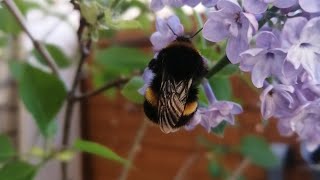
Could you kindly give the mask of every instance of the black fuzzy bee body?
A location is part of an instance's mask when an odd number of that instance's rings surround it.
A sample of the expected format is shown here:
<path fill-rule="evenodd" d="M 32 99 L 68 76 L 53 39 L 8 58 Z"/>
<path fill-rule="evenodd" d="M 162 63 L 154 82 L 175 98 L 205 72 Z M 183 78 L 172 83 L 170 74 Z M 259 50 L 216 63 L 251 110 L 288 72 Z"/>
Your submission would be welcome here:
<path fill-rule="evenodd" d="M 207 68 L 200 54 L 194 47 L 189 38 L 183 37 L 178 37 L 173 42 L 159 52 L 156 58 L 151 60 L 148 66 L 155 75 L 145 93 L 144 110 L 147 117 L 152 121 L 160 125 L 160 129 L 165 133 L 174 132 L 189 122 L 198 108 L 197 98 L 198 90 L 198 85 L 207 72 Z"/>

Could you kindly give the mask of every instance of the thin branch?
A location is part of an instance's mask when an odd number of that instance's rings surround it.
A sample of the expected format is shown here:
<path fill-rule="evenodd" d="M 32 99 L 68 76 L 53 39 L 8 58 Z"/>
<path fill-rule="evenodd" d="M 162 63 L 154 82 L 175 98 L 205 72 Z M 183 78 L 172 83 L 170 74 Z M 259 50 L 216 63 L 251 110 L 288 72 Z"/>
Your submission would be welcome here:
<path fill-rule="evenodd" d="M 209 79 L 210 78 L 217 73 L 227 66 L 229 63 L 230 65 L 230 62 L 227 56 L 226 55 L 222 58 L 220 58 L 222 59 L 218 61 L 218 63 L 213 66 L 209 71 L 206 77 Z"/>
<path fill-rule="evenodd" d="M 119 180 L 126 180 L 128 176 L 130 168 L 136 156 L 139 151 L 140 146 L 146 131 L 148 126 L 148 123 L 146 119 L 144 119 L 139 129 L 138 130 L 136 135 L 134 139 L 134 142 L 131 148 L 129 153 L 128 158 L 129 163 L 128 163 L 125 165 L 119 178 Z"/>
<path fill-rule="evenodd" d="M 58 69 L 54 63 L 54 61 L 50 54 L 44 46 L 36 40 L 26 26 L 24 22 L 25 22 L 24 18 L 22 14 L 16 5 L 14 1 L 10 0 L 4 0 L 3 2 L 7 7 L 8 9 L 15 18 L 20 26 L 28 36 L 31 40 L 36 50 L 41 54 L 49 67 L 53 73 L 59 77 Z"/>
<path fill-rule="evenodd" d="M 228 179 L 229 180 L 236 180 L 241 176 L 243 172 L 251 163 L 250 159 L 249 158 L 245 158 L 245 160 L 244 158 L 238 167 L 231 175 Z"/>
<path fill-rule="evenodd" d="M 118 87 L 126 83 L 131 79 L 129 78 L 121 78 L 111 81 L 106 83 L 106 84 L 99 88 L 81 95 L 73 97 L 71 98 L 75 101 L 78 101 L 89 98 L 90 97 L 95 96 L 109 89 L 114 87 Z"/>
<path fill-rule="evenodd" d="M 69 139 L 71 127 L 72 116 L 75 102 L 72 98 L 75 94 L 77 89 L 77 85 L 78 85 L 80 81 L 82 68 L 86 60 L 90 53 L 91 47 L 91 43 L 92 43 L 91 39 L 84 41 L 82 39 L 83 33 L 88 24 L 85 19 L 82 16 L 80 19 L 80 24 L 77 32 L 79 45 L 80 47 L 81 54 L 79 62 L 74 77 L 69 95 L 67 99 L 66 108 L 63 127 L 62 138 L 62 146 L 66 147 L 69 143 Z M 61 166 L 62 178 L 62 180 L 66 180 L 68 179 L 67 174 L 67 163 L 63 162 Z"/>
<path fill-rule="evenodd" d="M 194 152 L 191 156 L 190 155 L 187 159 L 183 164 L 179 170 L 178 171 L 174 179 L 175 180 L 181 180 L 186 179 L 187 175 L 187 174 L 192 166 L 199 158 L 199 154 L 197 151 L 195 154 Z"/>

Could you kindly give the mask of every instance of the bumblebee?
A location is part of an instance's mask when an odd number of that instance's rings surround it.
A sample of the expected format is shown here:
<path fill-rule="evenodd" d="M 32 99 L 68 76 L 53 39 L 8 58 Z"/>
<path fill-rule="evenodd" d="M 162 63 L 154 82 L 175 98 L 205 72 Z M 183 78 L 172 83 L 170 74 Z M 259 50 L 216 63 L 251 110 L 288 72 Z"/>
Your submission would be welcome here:
<path fill-rule="evenodd" d="M 153 59 L 149 62 L 148 67 L 154 74 L 154 77 L 146 90 L 144 105 L 144 111 L 147 117 L 153 122 L 159 125 L 161 130 L 165 133 L 175 132 L 181 127 L 187 124 L 191 119 L 195 113 L 198 107 L 198 86 L 207 73 L 208 69 L 201 55 L 195 48 L 191 41 L 194 36 L 201 31 L 201 29 L 191 37 L 181 36 L 176 35 L 176 39 L 158 53 L 157 57 Z"/>

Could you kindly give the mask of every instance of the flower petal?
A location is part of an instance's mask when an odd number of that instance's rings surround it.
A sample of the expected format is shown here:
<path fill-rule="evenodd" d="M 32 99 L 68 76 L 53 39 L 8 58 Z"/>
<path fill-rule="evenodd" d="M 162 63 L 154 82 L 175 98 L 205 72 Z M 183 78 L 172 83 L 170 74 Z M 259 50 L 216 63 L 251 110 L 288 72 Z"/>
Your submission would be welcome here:
<path fill-rule="evenodd" d="M 235 1 L 225 0 L 222 0 L 218 1 L 217 5 L 218 9 L 224 9 L 224 12 L 228 14 L 235 14 L 239 12 L 242 12 L 242 10 L 238 3 Z"/>
<path fill-rule="evenodd" d="M 257 35 L 256 40 L 256 47 L 261 48 L 269 49 L 274 48 L 279 48 L 281 46 L 281 42 L 280 41 L 272 32 L 266 31 L 262 31 Z"/>
<path fill-rule="evenodd" d="M 310 13 L 313 13 L 320 12 L 320 1 L 318 0 L 299 0 L 299 3 L 302 9 Z"/>
<path fill-rule="evenodd" d="M 317 53 L 320 53 L 320 17 L 316 17 L 308 21 L 308 22 L 304 27 L 301 34 L 300 41 L 305 43 L 309 43 L 313 45 L 314 46 L 319 47 L 319 52 Z"/>
<path fill-rule="evenodd" d="M 167 20 L 169 26 L 174 32 L 174 34 L 176 34 L 180 36 L 183 35 L 184 31 L 184 27 L 183 26 L 180 22 L 179 18 L 176 16 L 170 16 Z"/>
<path fill-rule="evenodd" d="M 265 12 L 267 10 L 268 4 L 260 0 L 244 0 L 243 5 L 246 11 L 247 11 L 254 14 L 259 14 Z"/>
<path fill-rule="evenodd" d="M 264 61 L 263 59 L 259 61 L 254 65 L 251 76 L 253 84 L 258 88 L 259 88 L 263 87 L 263 83 L 265 79 L 271 75 L 272 65 L 273 65 L 273 61 L 265 59 Z"/>
<path fill-rule="evenodd" d="M 152 0 L 150 4 L 150 8 L 155 11 L 157 11 L 161 10 L 164 6 L 163 2 L 161 1 L 163 0 Z"/>
<path fill-rule="evenodd" d="M 282 33 L 282 47 L 286 49 L 290 48 L 290 47 L 298 41 L 303 28 L 306 24 L 307 23 L 307 19 L 303 17 L 297 17 L 295 18 L 291 18 L 287 20 L 283 28 Z"/>
<path fill-rule="evenodd" d="M 219 0 L 202 0 L 201 3 L 206 7 L 212 7 L 216 5 L 218 1 Z"/>
<path fill-rule="evenodd" d="M 243 35 L 242 35 L 235 37 L 231 36 L 228 41 L 227 43 L 226 52 L 227 56 L 231 62 L 231 63 L 236 64 L 240 62 L 240 54 L 249 48 L 249 43 L 248 45 L 247 37 L 243 37 Z"/>
<path fill-rule="evenodd" d="M 183 0 L 183 3 L 189 6 L 194 7 L 200 3 L 200 0 Z"/>
<path fill-rule="evenodd" d="M 273 5 L 279 8 L 288 8 L 296 4 L 297 2 L 297 0 L 275 0 L 273 3 Z"/>
<path fill-rule="evenodd" d="M 203 37 L 208 40 L 214 42 L 219 42 L 226 38 L 229 34 L 228 27 L 222 20 L 225 18 L 222 14 L 222 10 L 218 10 L 220 11 L 212 12 L 209 17 L 209 18 L 204 25 L 203 30 Z"/>
<path fill-rule="evenodd" d="M 254 66 L 257 61 L 258 58 L 256 56 L 263 51 L 265 50 L 261 48 L 251 48 L 253 49 L 249 49 L 240 54 L 240 59 L 241 57 L 239 68 L 243 71 L 248 72 L 252 71 L 252 70 Z"/>

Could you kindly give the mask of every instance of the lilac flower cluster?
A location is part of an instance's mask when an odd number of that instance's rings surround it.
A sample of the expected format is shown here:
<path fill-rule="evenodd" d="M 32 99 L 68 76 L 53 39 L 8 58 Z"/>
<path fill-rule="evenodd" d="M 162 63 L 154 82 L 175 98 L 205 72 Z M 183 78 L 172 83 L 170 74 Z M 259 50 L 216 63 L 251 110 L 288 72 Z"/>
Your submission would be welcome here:
<path fill-rule="evenodd" d="M 234 0 L 211 1 L 212 5 L 208 12 L 208 16 L 203 28 L 203 37 L 209 41 L 216 42 L 227 41 L 226 54 L 231 63 L 238 64 L 242 71 L 251 73 L 252 82 L 258 88 L 263 88 L 260 96 L 261 104 L 261 112 L 264 119 L 275 117 L 278 121 L 278 127 L 281 134 L 285 135 L 298 134 L 301 141 L 311 146 L 320 144 L 320 16 L 320 0 L 243 0 L 242 6 Z M 233 115 L 238 114 L 242 111 L 241 107 L 235 103 L 217 101 L 211 93 L 206 92 L 210 101 L 209 108 L 199 108 L 193 121 L 186 128 L 192 128 L 195 124 L 200 124 L 209 130 L 223 120 L 233 123 Z M 170 34 L 170 30 L 162 30 L 158 24 L 157 31 L 152 35 L 151 40 L 155 50 L 159 50 L 174 39 L 174 35 Z M 155 10 L 160 9 L 165 5 L 177 7 L 184 5 L 193 6 L 201 2 L 199 1 L 169 0 L 155 1 L 151 5 Z M 175 26 L 181 28 L 175 32 L 182 34 L 180 21 L 175 20 Z M 205 84 L 206 91 L 213 91 Z M 155 2 L 160 2 L 156 7 Z M 169 18 L 167 23 L 171 23 Z M 201 1 L 203 3 L 208 1 Z"/>

